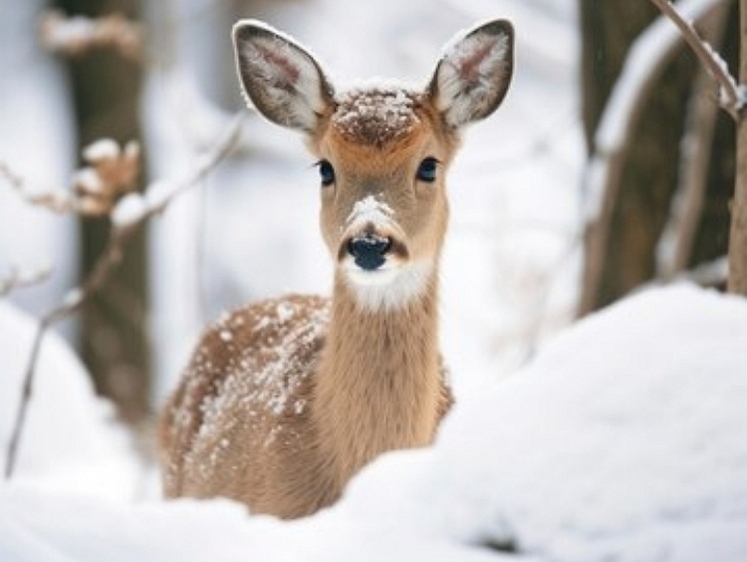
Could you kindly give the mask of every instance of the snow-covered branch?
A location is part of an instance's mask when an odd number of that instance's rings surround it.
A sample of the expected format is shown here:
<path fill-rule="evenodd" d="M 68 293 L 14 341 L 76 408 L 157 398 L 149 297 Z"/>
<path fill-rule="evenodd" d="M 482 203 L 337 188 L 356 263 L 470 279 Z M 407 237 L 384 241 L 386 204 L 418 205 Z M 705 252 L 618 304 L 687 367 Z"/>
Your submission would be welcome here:
<path fill-rule="evenodd" d="M 701 38 L 691 21 L 685 18 L 679 6 L 675 7 L 669 0 L 651 0 L 667 18 L 675 24 L 682 36 L 693 52 L 718 84 L 720 88 L 720 102 L 722 107 L 736 120 L 738 113 L 746 103 L 744 93 L 737 84 L 736 80 L 730 73 L 727 65 L 720 55 L 713 49 L 709 43 Z"/>
<path fill-rule="evenodd" d="M 8 163 L 0 159 L 0 180 L 4 180 L 7 184 L 17 191 L 24 200 L 31 204 L 41 206 L 58 213 L 64 213 L 77 212 L 77 206 L 73 194 L 68 190 L 56 188 L 41 188 L 32 185 L 25 181 L 19 173 L 12 169 Z"/>
<path fill-rule="evenodd" d="M 110 211 L 112 226 L 108 242 L 91 271 L 79 286 L 72 289 L 64 296 L 60 304 L 48 311 L 40 320 L 25 374 L 20 402 L 6 458 L 5 477 L 10 478 L 13 472 L 17 450 L 23 428 L 25 417 L 32 391 L 33 379 L 42 337 L 49 326 L 78 310 L 84 302 L 100 288 L 111 272 L 121 261 L 126 241 L 150 218 L 165 209 L 171 201 L 184 191 L 200 183 L 220 161 L 230 153 L 239 136 L 245 113 L 240 113 L 233 121 L 228 129 L 211 150 L 201 158 L 192 172 L 180 181 L 170 182 L 155 182 L 148 187 L 144 195 L 130 194 L 122 198 Z M 99 146 L 92 157 L 112 154 Z"/>
<path fill-rule="evenodd" d="M 68 56 L 79 56 L 95 48 L 112 48 L 126 58 L 135 61 L 142 61 L 144 49 L 144 31 L 142 25 L 132 22 L 119 13 L 110 14 L 97 18 L 91 18 L 83 16 L 68 16 L 60 10 L 49 10 L 41 16 L 39 26 L 39 32 L 42 45 L 52 52 Z"/>
<path fill-rule="evenodd" d="M 101 139 L 87 146 L 83 151 L 83 158 L 88 165 L 76 171 L 72 181 L 72 189 L 48 188 L 34 185 L 26 181 L 5 162 L 0 159 L 0 179 L 4 179 L 25 200 L 31 204 L 44 207 L 56 213 L 74 213 L 86 216 L 103 216 L 108 214 L 122 194 L 129 192 L 137 187 L 136 181 L 140 171 L 140 149 L 137 142 L 131 141 L 121 151 L 118 144 L 110 139 Z"/>

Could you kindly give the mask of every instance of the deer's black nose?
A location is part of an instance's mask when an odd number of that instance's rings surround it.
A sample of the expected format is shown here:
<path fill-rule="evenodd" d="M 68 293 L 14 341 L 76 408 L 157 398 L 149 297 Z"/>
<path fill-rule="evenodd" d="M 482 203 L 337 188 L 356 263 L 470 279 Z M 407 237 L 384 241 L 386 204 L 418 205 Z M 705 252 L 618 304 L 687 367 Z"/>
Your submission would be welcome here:
<path fill-rule="evenodd" d="M 391 239 L 373 234 L 366 234 L 366 235 L 354 238 L 350 240 L 347 247 L 349 254 L 353 256 L 356 264 L 361 268 L 367 271 L 372 271 L 377 269 L 385 263 L 385 256 L 391 248 Z"/>

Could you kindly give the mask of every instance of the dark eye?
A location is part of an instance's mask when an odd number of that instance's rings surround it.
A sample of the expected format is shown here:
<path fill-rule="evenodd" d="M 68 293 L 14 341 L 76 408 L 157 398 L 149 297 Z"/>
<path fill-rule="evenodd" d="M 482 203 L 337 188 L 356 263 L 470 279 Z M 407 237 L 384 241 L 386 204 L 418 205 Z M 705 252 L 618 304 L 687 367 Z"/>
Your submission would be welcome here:
<path fill-rule="evenodd" d="M 418 180 L 430 183 L 435 181 L 438 162 L 438 160 L 432 157 L 426 157 L 420 164 L 417 171 L 416 176 Z"/>
<path fill-rule="evenodd" d="M 326 160 L 322 160 L 318 163 L 318 167 L 322 186 L 328 186 L 335 182 L 335 174 L 334 169 L 330 162 Z"/>

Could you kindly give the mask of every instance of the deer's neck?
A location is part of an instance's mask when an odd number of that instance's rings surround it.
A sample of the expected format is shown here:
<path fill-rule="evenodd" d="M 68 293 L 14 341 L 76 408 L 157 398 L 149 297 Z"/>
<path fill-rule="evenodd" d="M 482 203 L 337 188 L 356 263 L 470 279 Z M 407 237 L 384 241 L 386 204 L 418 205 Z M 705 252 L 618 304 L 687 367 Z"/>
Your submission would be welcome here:
<path fill-rule="evenodd" d="M 437 281 L 434 271 L 425 291 L 400 309 L 371 311 L 360 306 L 344 280 L 336 278 L 332 306 L 332 317 L 318 374 L 314 415 L 317 426 L 322 456 L 337 470 L 343 483 L 365 463 L 386 450 L 423 446 L 431 443 L 438 419 L 438 404 L 441 388 L 440 359 L 438 347 Z"/>

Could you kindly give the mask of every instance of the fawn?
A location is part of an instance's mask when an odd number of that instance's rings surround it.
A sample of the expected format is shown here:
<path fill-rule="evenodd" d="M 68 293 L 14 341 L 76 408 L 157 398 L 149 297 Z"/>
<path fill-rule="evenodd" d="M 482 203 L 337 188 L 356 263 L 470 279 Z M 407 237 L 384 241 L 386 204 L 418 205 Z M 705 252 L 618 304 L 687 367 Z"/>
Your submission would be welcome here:
<path fill-rule="evenodd" d="M 461 127 L 490 115 L 504 99 L 513 71 L 513 26 L 506 20 L 490 21 L 454 38 L 437 64 L 430 82 L 421 90 L 375 83 L 337 93 L 316 59 L 293 40 L 258 21 L 243 20 L 234 25 L 233 36 L 239 77 L 248 100 L 269 121 L 305 133 L 308 148 L 318 160 L 321 188 L 321 234 L 335 264 L 332 298 L 292 295 L 245 306 L 218 321 L 206 331 L 165 410 L 159 431 L 166 496 L 227 497 L 246 503 L 252 512 L 291 518 L 307 515 L 336 501 L 349 479 L 364 465 L 387 450 L 428 446 L 452 401 L 438 349 L 437 272 L 449 214 L 444 175 L 458 147 Z"/>

